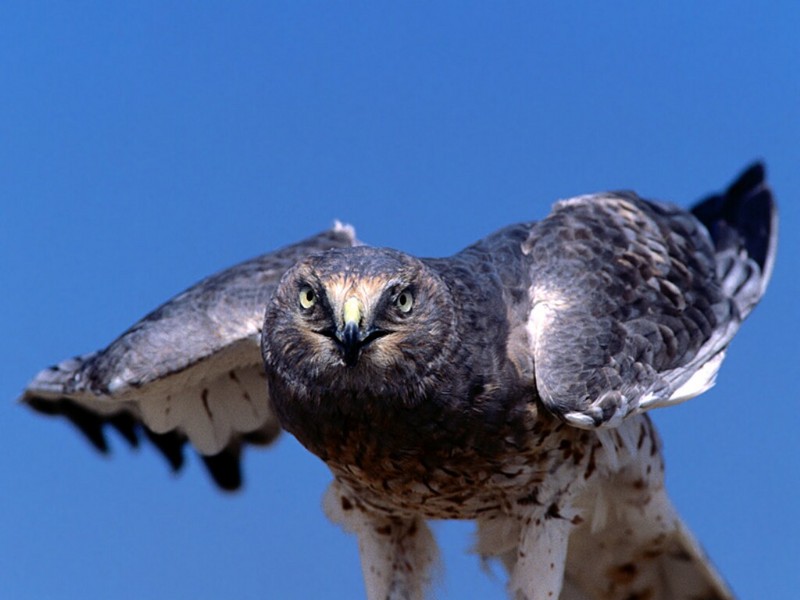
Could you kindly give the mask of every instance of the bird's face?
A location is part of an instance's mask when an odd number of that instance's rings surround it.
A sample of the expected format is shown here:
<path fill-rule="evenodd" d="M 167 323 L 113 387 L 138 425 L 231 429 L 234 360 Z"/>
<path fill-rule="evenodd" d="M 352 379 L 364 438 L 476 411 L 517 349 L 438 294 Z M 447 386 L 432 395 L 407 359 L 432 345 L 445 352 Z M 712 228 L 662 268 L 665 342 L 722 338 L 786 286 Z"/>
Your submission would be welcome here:
<path fill-rule="evenodd" d="M 303 260 L 285 274 L 267 310 L 263 339 L 264 358 L 268 369 L 299 389 L 327 389 L 335 392 L 356 393 L 369 391 L 371 396 L 390 395 L 389 387 L 396 388 L 404 382 L 413 388 L 423 385 L 428 374 L 440 364 L 451 336 L 454 312 L 448 288 L 440 278 L 417 259 L 393 250 L 363 247 L 332 250 Z M 403 393 L 416 394 L 408 387 Z"/>

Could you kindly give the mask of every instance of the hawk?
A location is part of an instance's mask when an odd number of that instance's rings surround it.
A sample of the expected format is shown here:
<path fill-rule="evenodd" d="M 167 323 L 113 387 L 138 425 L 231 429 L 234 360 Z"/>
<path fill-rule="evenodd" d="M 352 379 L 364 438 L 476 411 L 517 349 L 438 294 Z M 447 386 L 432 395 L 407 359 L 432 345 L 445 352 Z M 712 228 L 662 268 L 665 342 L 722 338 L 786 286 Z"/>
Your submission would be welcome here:
<path fill-rule="evenodd" d="M 105 429 L 112 428 L 134 446 L 147 439 L 179 470 L 187 441 L 198 451 L 219 487 L 233 490 L 242 484 L 238 458 L 246 444 L 268 445 L 285 429 L 328 465 L 334 478 L 323 503 L 330 518 L 357 536 L 368 599 L 422 599 L 438 553 L 427 520 L 466 519 L 477 522 L 476 552 L 483 558 L 497 557 L 508 570 L 508 596 L 518 599 L 729 599 L 733 596 L 673 509 L 664 490 L 662 447 L 647 410 L 688 400 L 711 387 L 732 337 L 765 291 L 775 258 L 777 213 L 761 164 L 754 164 L 724 192 L 701 201 L 689 211 L 624 192 L 594 194 L 559 201 L 544 220 L 507 226 L 448 258 L 422 259 L 391 249 L 362 245 L 350 227 L 341 225 L 299 243 L 240 264 L 201 281 L 149 314 L 101 351 L 70 359 L 37 374 L 21 399 L 39 412 L 67 417 L 102 451 L 107 451 Z"/>

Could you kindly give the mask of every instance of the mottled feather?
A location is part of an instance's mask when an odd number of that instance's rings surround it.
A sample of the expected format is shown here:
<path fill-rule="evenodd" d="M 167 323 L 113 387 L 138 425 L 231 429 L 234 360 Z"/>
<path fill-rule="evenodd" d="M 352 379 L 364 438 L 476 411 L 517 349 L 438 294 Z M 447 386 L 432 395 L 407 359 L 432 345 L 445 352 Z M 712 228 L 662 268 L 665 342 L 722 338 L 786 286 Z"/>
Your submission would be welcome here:
<path fill-rule="evenodd" d="M 645 201 L 631 193 L 601 194 L 559 202 L 551 215 L 534 228 L 524 247 L 531 263 L 533 308 L 530 323 L 538 391 L 551 411 L 578 427 L 616 426 L 628 414 L 689 399 L 711 387 L 732 336 L 765 290 L 774 260 L 776 231 L 774 206 L 763 181 L 763 169 L 758 165 L 747 172 L 723 194 L 695 210 L 705 217 L 705 223 L 674 205 Z M 754 235 L 755 222 L 761 229 Z"/>

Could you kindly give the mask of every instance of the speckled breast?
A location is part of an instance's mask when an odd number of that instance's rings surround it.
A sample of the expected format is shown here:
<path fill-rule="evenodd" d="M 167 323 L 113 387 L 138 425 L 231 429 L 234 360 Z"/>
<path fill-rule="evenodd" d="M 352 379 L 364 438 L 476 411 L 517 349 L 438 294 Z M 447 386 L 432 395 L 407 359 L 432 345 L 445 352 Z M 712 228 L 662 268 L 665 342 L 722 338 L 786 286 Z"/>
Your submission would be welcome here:
<path fill-rule="evenodd" d="M 397 452 L 379 442 L 376 436 L 365 436 L 365 442 L 371 438 L 376 442 L 372 452 L 364 452 L 358 458 L 351 452 L 328 453 L 325 460 L 341 484 L 352 493 L 352 498 L 374 511 L 391 515 L 417 515 L 437 519 L 475 519 L 497 513 L 511 514 L 526 506 L 539 505 L 546 507 L 568 488 L 581 487 L 593 477 L 603 452 L 602 445 L 593 432 L 571 428 L 551 417 L 538 417 L 532 412 L 521 430 L 511 431 L 490 443 L 475 436 L 472 445 L 464 446 L 442 442 L 416 452 Z"/>

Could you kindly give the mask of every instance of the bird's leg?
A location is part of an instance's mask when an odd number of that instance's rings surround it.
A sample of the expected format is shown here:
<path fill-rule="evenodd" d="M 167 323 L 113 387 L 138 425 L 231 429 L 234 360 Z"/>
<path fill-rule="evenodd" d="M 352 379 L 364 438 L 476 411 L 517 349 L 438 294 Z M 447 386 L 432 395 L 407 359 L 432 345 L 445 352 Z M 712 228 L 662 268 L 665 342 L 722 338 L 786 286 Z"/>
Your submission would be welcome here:
<path fill-rule="evenodd" d="M 357 536 L 367 596 L 368 600 L 422 600 L 431 582 L 432 570 L 438 555 L 436 544 L 430 529 L 422 518 L 378 515 L 370 511 L 350 495 L 338 482 L 334 482 L 327 492 L 324 504 L 329 518 Z"/>
<path fill-rule="evenodd" d="M 543 514 L 538 511 L 523 520 L 517 551 L 516 561 L 511 570 L 509 585 L 509 595 L 516 600 L 555 600 L 559 598 L 563 583 L 569 533 L 574 526 L 571 520 L 551 511 Z"/>
<path fill-rule="evenodd" d="M 364 529 L 358 533 L 359 547 L 368 598 L 372 600 L 422 600 L 430 583 L 430 569 L 436 557 L 436 546 L 430 531 L 422 519 L 380 518 L 369 520 Z"/>

